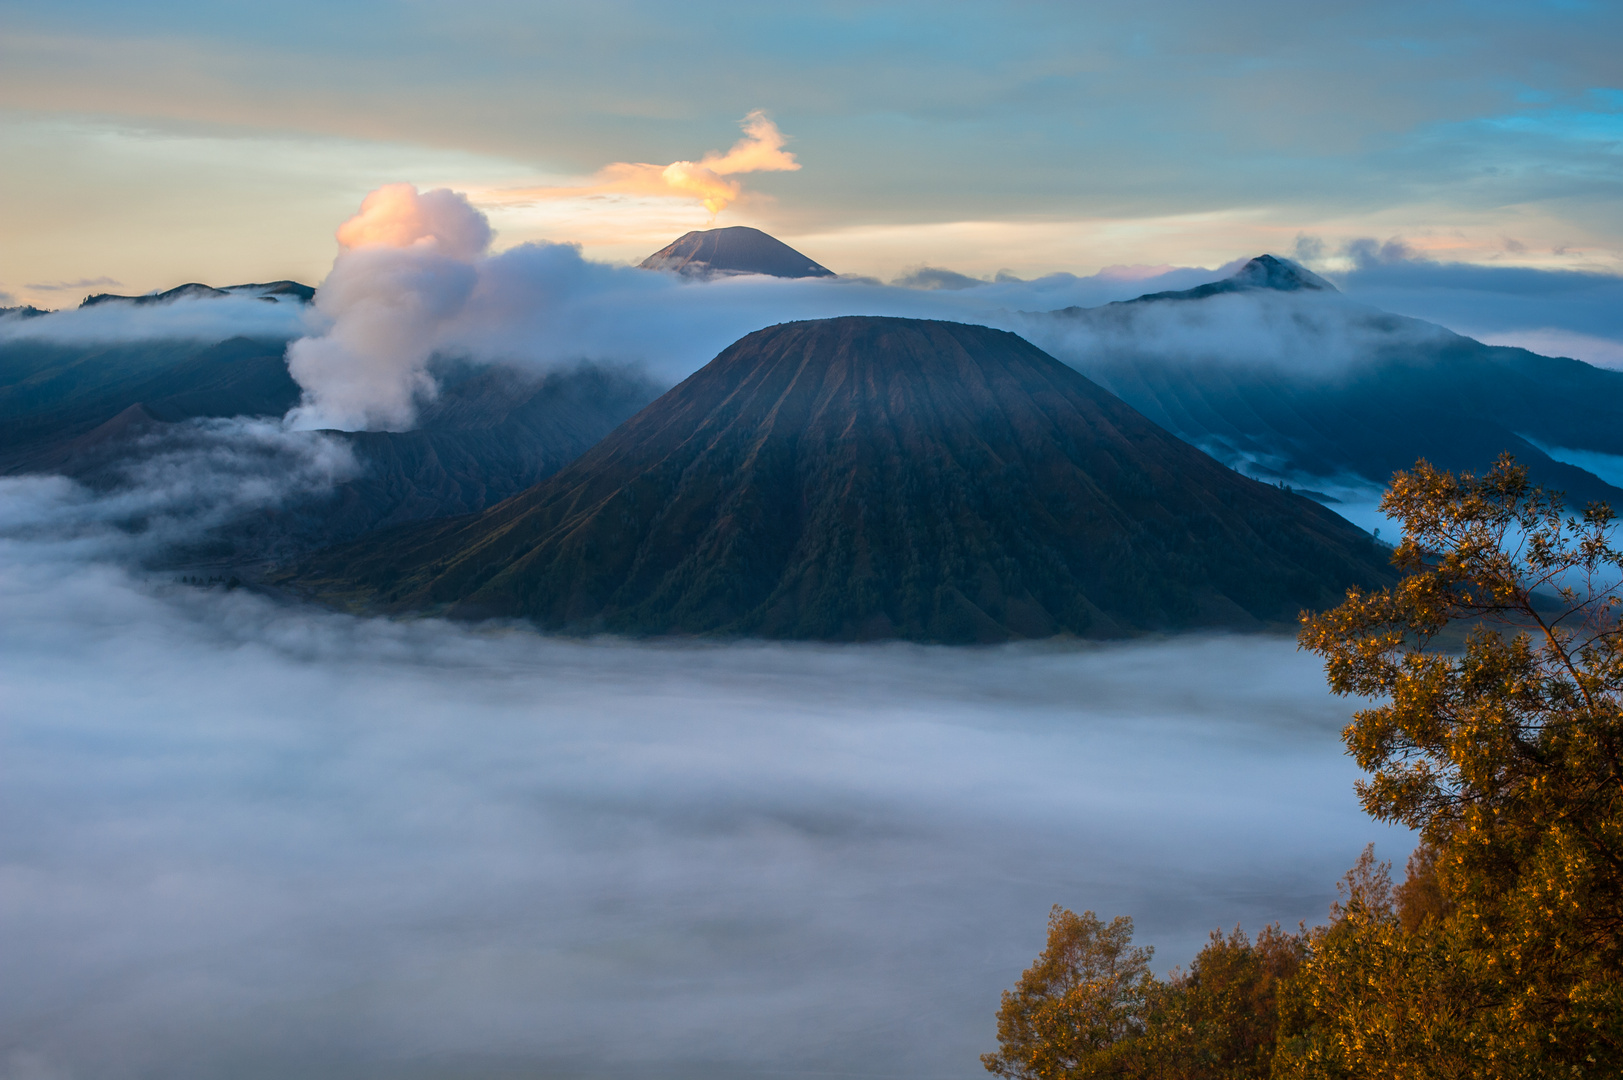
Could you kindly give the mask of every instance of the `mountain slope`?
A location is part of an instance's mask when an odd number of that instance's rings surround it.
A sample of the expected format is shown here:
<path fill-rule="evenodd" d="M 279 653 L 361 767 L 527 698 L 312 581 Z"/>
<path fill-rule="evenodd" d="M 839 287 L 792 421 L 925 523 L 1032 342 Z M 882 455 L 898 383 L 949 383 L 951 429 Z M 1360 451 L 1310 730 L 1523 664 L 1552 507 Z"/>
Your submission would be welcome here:
<path fill-rule="evenodd" d="M 273 301 L 279 298 L 301 303 L 311 303 L 314 297 L 314 288 L 298 282 L 284 279 L 275 282 L 242 284 L 218 288 L 195 282 L 185 284 L 161 292 L 141 295 L 93 294 L 86 296 L 79 307 L 90 307 L 108 303 L 141 306 L 166 304 L 183 299 L 211 299 L 238 295 Z"/>
<path fill-rule="evenodd" d="M 1066 632 L 1094 636 L 1198 626 L 1255 626 L 1338 601 L 1345 585 L 1386 580 L 1385 558 L 1364 534 L 1313 502 L 1243 478 L 1156 427 L 1112 395 L 1013 334 L 977 326 L 890 318 L 850 317 L 775 326 L 746 336 L 550 480 L 477 515 L 399 528 L 313 557 L 283 579 L 324 596 L 399 610 L 434 608 L 460 615 L 525 615 L 550 628 L 645 633 L 716 633 L 788 638 L 993 641 Z"/>
<path fill-rule="evenodd" d="M 0 343 L 0 473 L 34 471 L 59 457 L 58 448 L 94 430 L 133 405 L 140 403 L 158 420 L 171 422 L 200 416 L 280 416 L 297 403 L 301 391 L 286 370 L 283 340 L 239 337 L 220 342 L 164 341 L 91 345 L 68 345 L 24 339 Z"/>
<path fill-rule="evenodd" d="M 435 369 L 442 392 L 422 409 L 419 428 L 405 432 L 333 432 L 353 450 L 359 469 L 353 477 L 239 528 L 214 548 L 214 557 L 230 560 L 289 555 L 355 537 L 370 529 L 482 509 L 553 474 L 658 395 L 661 388 L 636 372 L 588 365 L 542 375 L 507 367 L 442 364 Z M 60 472 L 102 490 L 117 487 L 141 458 L 164 453 L 188 438 L 183 421 L 206 418 L 282 416 L 300 400 L 300 389 L 287 372 L 284 341 L 236 338 L 215 344 L 179 341 L 82 346 L 26 341 L 0 342 L 0 474 Z"/>
<path fill-rule="evenodd" d="M 418 429 L 406 432 L 333 432 L 351 446 L 362 468 L 358 476 L 341 484 L 333 496 L 313 505 L 318 514 L 302 535 L 301 548 L 331 544 L 371 530 L 419 520 L 480 510 L 527 488 L 560 470 L 659 394 L 659 387 L 636 373 L 587 364 L 537 377 L 502 366 L 443 372 L 441 398 L 423 410 Z"/>
<path fill-rule="evenodd" d="M 1385 485 L 1393 472 L 1423 457 L 1444 468 L 1483 471 L 1507 449 L 1525 464 L 1537 482 L 1564 490 L 1573 504 L 1605 499 L 1623 507 L 1623 492 L 1600 477 L 1557 459 L 1561 448 L 1623 456 L 1623 374 L 1513 348 L 1489 346 L 1420 320 L 1388 314 L 1351 301 L 1287 261 L 1263 256 L 1222 282 L 1098 307 L 1019 316 L 1023 332 L 1175 434 L 1254 476 L 1328 488 Z"/>
<path fill-rule="evenodd" d="M 740 274 L 760 274 L 785 278 L 824 277 L 836 276 L 831 271 L 766 233 L 749 227 L 729 227 L 689 232 L 643 261 L 640 266 L 645 269 L 673 271 L 689 277 L 707 277 Z"/>

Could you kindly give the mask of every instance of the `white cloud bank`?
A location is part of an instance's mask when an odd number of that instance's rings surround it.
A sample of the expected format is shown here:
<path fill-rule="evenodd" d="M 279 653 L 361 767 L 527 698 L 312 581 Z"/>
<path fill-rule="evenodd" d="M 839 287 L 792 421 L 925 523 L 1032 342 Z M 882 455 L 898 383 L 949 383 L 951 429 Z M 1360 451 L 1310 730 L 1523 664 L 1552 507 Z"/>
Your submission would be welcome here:
<path fill-rule="evenodd" d="M 140 305 L 107 302 L 87 308 L 71 308 L 31 317 L 15 315 L 0 316 L 0 343 L 33 341 L 64 345 L 87 345 L 126 342 L 176 340 L 219 341 L 242 336 L 285 340 L 319 331 L 324 325 L 307 306 L 293 301 L 274 302 L 246 296 L 182 299 L 162 304 Z"/>
<path fill-rule="evenodd" d="M 124 566 L 165 562 L 264 512 L 277 510 L 294 501 L 323 494 L 358 471 L 359 465 L 349 445 L 323 433 L 290 431 L 278 422 L 239 417 L 194 419 L 168 425 L 140 437 L 129 453 L 101 474 L 99 491 L 59 475 L 29 475 L 0 478 L 0 542 L 23 543 L 24 549 L 49 551 L 53 560 L 110 561 Z"/>
<path fill-rule="evenodd" d="M 296 338 L 288 352 L 290 370 L 306 393 L 289 420 L 297 428 L 407 429 L 438 389 L 429 369 L 435 355 L 544 368 L 591 359 L 643 366 L 654 377 L 674 384 L 741 336 L 777 322 L 851 314 L 897 315 L 984 323 L 1018 331 L 1086 372 L 1101 353 L 1131 354 L 1163 362 L 1216 361 L 1264 366 L 1310 378 L 1334 374 L 1360 359 L 1433 332 L 1391 319 L 1347 296 L 1287 294 L 1228 295 L 1180 305 L 1144 305 L 1065 324 L 1022 316 L 1072 306 L 1089 307 L 1216 279 L 1236 268 L 1113 267 L 1087 278 L 1061 273 L 1027 282 L 1005 276 L 984 282 L 938 268 L 917 268 L 895 286 L 864 279 L 781 279 L 745 276 L 703 282 L 588 260 L 573 245 L 523 244 L 492 254 L 490 223 L 462 194 L 395 184 L 374 191 L 338 232 L 340 251 L 313 308 L 238 298 L 178 302 L 161 306 L 106 305 L 34 318 L 0 317 L 0 337 L 79 342 L 250 334 Z M 1603 276 L 1528 272 L 1479 278 L 1499 291 L 1459 288 L 1460 269 L 1409 262 L 1363 267 L 1342 277 L 1361 297 L 1448 296 L 1462 318 L 1511 294 L 1527 298 L 1552 289 L 1580 298 L 1557 310 L 1593 322 L 1614 281 Z"/>
<path fill-rule="evenodd" d="M 595 360 L 642 365 L 655 377 L 675 383 L 748 332 L 783 321 L 853 314 L 895 315 L 1005 324 L 1018 309 L 1044 309 L 1130 297 L 1158 287 L 1185 287 L 1212 276 L 1208 271 L 1172 270 L 1147 277 L 1112 270 L 1090 278 L 1056 275 L 1030 282 L 1007 279 L 949 292 L 887 286 L 867 280 L 782 279 L 748 276 L 703 282 L 586 260 L 573 245 L 524 244 L 489 255 L 490 229 L 483 215 L 462 196 L 444 189 L 423 193 L 404 183 L 377 190 L 338 232 L 341 250 L 315 304 L 327 327 L 289 347 L 289 369 L 305 390 L 305 399 L 289 419 L 297 428 L 406 429 L 414 425 L 418 406 L 438 393 L 428 367 L 436 354 L 540 367 Z"/>
<path fill-rule="evenodd" d="M 1176 303 L 1126 304 L 1083 313 L 1077 318 L 1012 315 L 1001 323 L 1086 373 L 1101 360 L 1118 366 L 1126 359 L 1169 369 L 1205 365 L 1256 370 L 1311 383 L 1337 378 L 1359 364 L 1410 350 L 1433 349 L 1453 336 L 1446 329 L 1414 320 L 1396 318 L 1337 294 L 1263 291 L 1225 293 Z"/>
<path fill-rule="evenodd" d="M 990 649 L 573 643 L 506 628 L 358 619 L 235 593 L 142 582 L 120 567 L 142 553 L 112 541 L 117 513 L 16 478 L 0 487 L 0 802 L 14 827 L 0 832 L 0 1061 L 13 1077 L 472 1077 L 546 1073 L 699 1077 L 848 1073 L 977 1077 L 1000 993 L 1039 950 L 1049 903 L 1135 915 L 1162 968 L 1187 960 L 1212 927 L 1322 918 L 1334 880 L 1369 838 L 1400 859 L 1405 839 L 1364 819 L 1337 736 L 1349 706 L 1326 695 L 1316 663 L 1279 638 L 1189 638 L 1132 645 Z"/>
<path fill-rule="evenodd" d="M 1136 357 L 1163 364 L 1216 363 L 1264 368 L 1304 379 L 1338 378 L 1348 367 L 1389 350 L 1434 345 L 1448 335 L 1441 329 L 1389 316 L 1354 297 L 1330 293 L 1257 292 L 1217 295 L 1200 301 L 1126 306 L 1068 321 L 1029 317 L 1028 313 L 1098 305 L 1218 279 L 1238 268 L 1112 268 L 1087 278 L 1061 273 L 1029 282 L 1005 276 L 986 282 L 938 268 L 918 268 L 892 286 L 865 279 L 780 279 L 750 276 L 698 281 L 586 260 L 574 245 L 524 244 L 489 255 L 491 233 L 483 215 L 460 194 L 394 185 L 369 196 L 360 213 L 338 231 L 342 250 L 316 304 L 331 328 L 292 345 L 289 362 L 307 397 L 293 420 L 306 427 L 407 428 L 415 422 L 417 406 L 437 393 L 428 365 L 435 354 L 543 367 L 589 359 L 643 365 L 657 378 L 677 382 L 752 330 L 784 321 L 855 314 L 937 318 L 986 324 L 1017 331 L 1087 373 L 1099 357 Z M 1417 295 L 1433 290 L 1435 274 L 1393 279 Z M 1372 270 L 1345 276 L 1367 292 Z M 1565 278 L 1535 275 L 1524 291 Z"/>

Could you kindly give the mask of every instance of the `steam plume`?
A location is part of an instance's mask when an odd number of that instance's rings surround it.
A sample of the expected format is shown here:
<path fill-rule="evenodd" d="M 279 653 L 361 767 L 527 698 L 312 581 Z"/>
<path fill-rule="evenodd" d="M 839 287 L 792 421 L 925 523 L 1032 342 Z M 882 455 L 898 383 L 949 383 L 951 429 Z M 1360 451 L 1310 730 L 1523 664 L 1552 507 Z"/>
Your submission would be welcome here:
<path fill-rule="evenodd" d="M 373 247 L 396 248 L 428 247 L 451 258 L 470 259 L 482 254 L 490 244 L 492 232 L 484 216 L 470 209 L 462 195 L 443 188 L 420 194 L 411 184 L 398 183 L 384 186 L 370 193 L 363 201 L 359 212 L 340 226 L 336 235 L 342 249 L 349 250 Z"/>
<path fill-rule="evenodd" d="M 463 307 L 478 281 L 473 264 L 486 250 L 493 236 L 487 220 L 460 195 L 443 188 L 421 194 L 411 184 L 392 184 L 367 195 L 359 213 L 336 231 L 341 250 L 315 301 L 319 311 L 332 319 L 331 329 L 321 336 L 299 339 L 288 348 L 289 371 L 305 390 L 304 401 L 288 418 L 295 428 L 402 429 L 412 426 L 418 399 L 433 399 L 437 387 L 426 371 L 436 328 Z"/>

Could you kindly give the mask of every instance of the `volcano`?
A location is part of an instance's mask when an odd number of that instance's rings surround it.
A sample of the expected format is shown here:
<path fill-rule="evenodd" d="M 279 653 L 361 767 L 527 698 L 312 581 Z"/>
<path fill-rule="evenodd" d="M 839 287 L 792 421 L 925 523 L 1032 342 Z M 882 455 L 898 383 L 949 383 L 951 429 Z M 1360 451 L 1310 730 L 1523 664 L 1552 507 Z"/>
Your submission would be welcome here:
<path fill-rule="evenodd" d="M 778 325 L 747 335 L 553 477 L 480 513 L 389 530 L 314 556 L 282 580 L 329 599 L 375 610 L 430 610 L 465 617 L 518 616 L 564 631 L 967 643 L 1071 634 L 1098 637 L 1197 627 L 1260 627 L 1339 602 L 1346 586 L 1389 582 L 1384 554 L 1365 534 L 1309 499 L 1245 478 L 1161 429 L 1101 387 L 1014 334 L 979 326 L 881 317 L 848 317 Z"/>
<path fill-rule="evenodd" d="M 1188 289 L 1153 293 L 1120 303 L 1130 304 L 1171 300 L 1196 300 L 1229 293 L 1268 290 L 1279 292 L 1339 292 L 1332 284 L 1294 262 L 1267 253 L 1250 260 L 1229 277 Z"/>
<path fill-rule="evenodd" d="M 1623 507 L 1617 460 L 1623 453 L 1623 372 L 1474 340 L 1431 323 L 1365 306 L 1290 260 L 1263 254 L 1220 281 L 1095 307 L 1020 314 L 1013 325 L 1173 433 L 1255 477 L 1372 501 L 1397 469 L 1409 469 L 1419 457 L 1448 470 L 1483 473 L 1508 451 L 1538 484 L 1565 493 L 1570 507 L 1596 500 Z"/>
<path fill-rule="evenodd" d="M 672 271 L 690 277 L 708 278 L 727 275 L 758 274 L 785 278 L 834 277 L 834 273 L 769 234 L 753 228 L 739 226 L 689 232 L 643 261 L 640 268 Z"/>

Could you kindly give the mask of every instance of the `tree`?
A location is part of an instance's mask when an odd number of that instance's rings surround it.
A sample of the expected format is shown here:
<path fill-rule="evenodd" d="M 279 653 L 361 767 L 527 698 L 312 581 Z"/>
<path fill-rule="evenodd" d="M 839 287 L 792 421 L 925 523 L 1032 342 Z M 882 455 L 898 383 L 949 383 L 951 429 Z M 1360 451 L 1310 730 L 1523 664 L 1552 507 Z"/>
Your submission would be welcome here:
<path fill-rule="evenodd" d="M 1059 1080 L 1131 1076 L 1128 1052 L 1142 1034 L 1155 983 L 1148 966 L 1153 950 L 1131 946 L 1133 924 L 1130 918 L 1118 917 L 1106 925 L 1091 910 L 1078 915 L 1055 904 L 1050 913 L 1046 948 L 1021 977 L 1014 991 L 1004 991 L 998 1017 L 999 1052 L 982 1056 L 982 1064 L 991 1072 L 1013 1080 Z"/>
<path fill-rule="evenodd" d="M 1369 777 L 1356 788 L 1369 814 L 1419 830 L 1421 837 L 1400 887 L 1369 848 L 1345 878 L 1329 924 L 1300 935 L 1214 936 L 1187 973 L 1158 984 L 1139 966 L 1125 983 L 1083 976 L 1126 950 L 1132 925 L 1051 919 L 1049 949 L 1005 1000 L 998 1031 L 1003 1050 L 982 1060 L 1005 1077 L 1275 1078 L 1298 1080 L 1531 1080 L 1623 1076 L 1623 567 L 1609 507 L 1595 504 L 1573 517 L 1507 456 L 1484 476 L 1448 474 L 1424 463 L 1395 475 L 1382 509 L 1405 527 L 1393 560 L 1405 577 L 1379 593 L 1353 590 L 1335 611 L 1304 616 L 1300 642 L 1323 657 L 1332 690 L 1373 700 L 1344 731 L 1345 744 Z"/>
<path fill-rule="evenodd" d="M 1011 993 L 1006 991 L 998 1017 L 999 1052 L 981 1057 L 986 1069 L 1012 1080 L 1081 1080 L 1085 1078 L 1225 1080 L 1259 1080 L 1267 1076 L 1277 1034 L 1280 991 L 1297 970 L 1306 951 L 1307 936 L 1265 927 L 1254 942 L 1238 927 L 1228 936 L 1216 931 L 1186 972 L 1175 972 L 1163 983 L 1147 970 L 1151 950 L 1131 948 L 1132 920 L 1119 917 L 1107 925 L 1089 911 L 1079 916 L 1058 906 L 1051 911 L 1047 947 Z"/>
<path fill-rule="evenodd" d="M 1301 644 L 1324 657 L 1332 690 L 1382 702 L 1357 714 L 1343 735 L 1351 753 L 1372 778 L 1357 785 L 1362 804 L 1374 817 L 1418 829 L 1427 848 L 1435 907 L 1407 932 L 1391 912 L 1354 909 L 1316 941 L 1304 976 L 1320 980 L 1321 1009 L 1352 1009 L 1324 990 L 1346 975 L 1379 967 L 1391 994 L 1408 994 L 1411 1020 L 1424 1000 L 1440 1002 L 1464 991 L 1447 976 L 1463 972 L 1482 993 L 1465 995 L 1475 1013 L 1463 1019 L 1489 1075 L 1617 1075 L 1623 1071 L 1623 625 L 1623 557 L 1613 543 L 1613 515 L 1603 503 L 1569 517 L 1558 496 L 1530 485 L 1525 471 L 1506 455 L 1485 476 L 1453 475 L 1424 463 L 1396 475 L 1381 508 L 1405 527 L 1393 561 L 1407 576 L 1395 587 L 1370 594 L 1354 589 L 1336 610 L 1304 618 Z"/>
<path fill-rule="evenodd" d="M 1482 970 L 1482 955 L 1464 948 L 1436 923 L 1429 923 L 1409 903 L 1426 903 L 1424 890 L 1413 877 L 1394 890 L 1388 863 L 1375 861 L 1371 845 L 1337 886 L 1342 899 L 1332 906 L 1330 923 L 1310 932 L 1305 962 L 1282 994 L 1278 1040 L 1270 1074 L 1280 1080 L 1347 1080 L 1359 1077 L 1408 1080 L 1501 1076 L 1480 1020 L 1494 990 Z M 1425 932 L 1409 932 L 1403 927 L 1417 918 Z"/>
<path fill-rule="evenodd" d="M 1437 865 L 1438 848 L 1423 841 L 1415 847 L 1407 860 L 1405 881 L 1393 890 L 1393 898 L 1399 922 L 1405 932 L 1417 933 L 1434 923 L 1440 923 L 1451 911 L 1453 906 L 1442 884 Z"/>
<path fill-rule="evenodd" d="M 1186 972 L 1174 972 L 1155 997 L 1141 1049 L 1135 1056 L 1138 1076 L 1211 1080 L 1259 1080 L 1268 1076 L 1278 1034 L 1280 994 L 1295 976 L 1307 951 L 1308 935 L 1283 933 L 1277 925 L 1262 929 L 1253 943 L 1239 927 L 1227 936 L 1216 930 Z"/>

